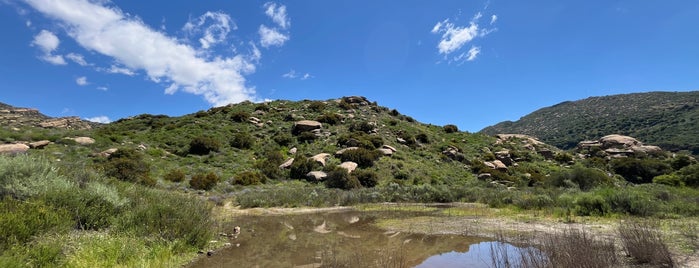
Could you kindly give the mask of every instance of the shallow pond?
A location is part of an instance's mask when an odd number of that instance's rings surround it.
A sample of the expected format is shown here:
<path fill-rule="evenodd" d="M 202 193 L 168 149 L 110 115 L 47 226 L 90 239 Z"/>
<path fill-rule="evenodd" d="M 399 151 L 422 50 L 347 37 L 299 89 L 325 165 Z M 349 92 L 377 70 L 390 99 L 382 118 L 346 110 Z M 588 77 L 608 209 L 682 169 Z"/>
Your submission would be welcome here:
<path fill-rule="evenodd" d="M 375 222 L 382 219 L 398 219 L 429 214 L 431 212 L 381 211 L 364 212 L 354 211 L 345 211 L 295 215 L 273 216 L 236 216 L 234 223 L 226 227 L 226 233 L 232 233 L 235 225 L 242 227 L 238 237 L 218 237 L 232 244 L 208 257 L 204 255 L 194 262 L 188 267 L 382 267 L 492 267 L 491 252 L 495 244 L 501 250 L 516 251 L 515 246 L 499 244 L 488 239 L 458 235 L 429 235 L 386 231 L 376 227 Z"/>

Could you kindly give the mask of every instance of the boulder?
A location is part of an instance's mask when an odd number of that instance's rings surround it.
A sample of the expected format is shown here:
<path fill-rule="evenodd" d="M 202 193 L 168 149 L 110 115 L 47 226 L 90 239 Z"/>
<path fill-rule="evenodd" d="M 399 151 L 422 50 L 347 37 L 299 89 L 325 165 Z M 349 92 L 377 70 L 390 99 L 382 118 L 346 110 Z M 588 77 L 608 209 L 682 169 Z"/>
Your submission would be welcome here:
<path fill-rule="evenodd" d="M 509 150 L 503 150 L 499 151 L 494 153 L 494 154 L 497 160 L 499 160 L 504 163 L 504 164 L 509 166 L 514 164 L 514 160 L 511 157 Z"/>
<path fill-rule="evenodd" d="M 348 161 L 340 164 L 339 167 L 346 169 L 348 172 L 349 173 L 353 172 L 358 166 L 358 164 L 354 162 Z"/>
<path fill-rule="evenodd" d="M 286 169 L 286 168 L 290 168 L 290 167 L 293 163 L 294 162 L 294 158 L 291 158 L 287 160 L 279 166 L 279 168 Z"/>
<path fill-rule="evenodd" d="M 40 140 L 42 141 L 38 141 L 29 143 L 29 147 L 33 149 L 42 149 L 46 146 L 50 144 L 50 141 L 46 140 Z"/>
<path fill-rule="evenodd" d="M 488 180 L 492 178 L 492 174 L 488 173 L 480 173 L 482 174 L 478 174 L 477 178 L 481 180 Z"/>
<path fill-rule="evenodd" d="M 496 136 L 499 140 L 501 144 L 502 141 L 506 141 L 512 139 L 521 139 L 525 143 L 536 145 L 538 145 L 545 144 L 537 139 L 537 138 L 530 136 L 522 134 L 498 134 L 494 136 Z"/>
<path fill-rule="evenodd" d="M 487 161 L 484 161 L 483 164 L 489 168 L 494 169 L 497 167 L 492 163 Z"/>
<path fill-rule="evenodd" d="M 638 146 L 632 146 L 630 149 L 635 152 L 650 153 L 655 153 L 662 152 L 662 150 L 660 147 L 651 145 L 642 145 Z"/>
<path fill-rule="evenodd" d="M 325 166 L 327 157 L 328 158 L 329 156 L 330 158 L 330 154 L 326 153 L 320 153 L 311 157 L 314 161 L 318 162 L 323 166 Z"/>
<path fill-rule="evenodd" d="M 307 131 L 311 131 L 313 130 L 322 128 L 322 124 L 321 123 L 317 121 L 307 120 L 303 120 L 295 122 L 293 129 L 294 133 L 299 133 Z"/>
<path fill-rule="evenodd" d="M 119 150 L 116 148 L 110 148 L 108 149 L 103 151 L 97 154 L 97 156 L 105 157 L 109 157 L 109 156 Z"/>
<path fill-rule="evenodd" d="M 96 143 L 94 142 L 96 141 L 92 138 L 88 137 L 77 137 L 71 139 L 75 141 L 75 142 L 81 145 L 88 145 Z"/>
<path fill-rule="evenodd" d="M 405 139 L 398 137 L 397 140 L 397 142 L 401 144 L 405 144 L 407 143 Z"/>
<path fill-rule="evenodd" d="M 385 156 L 392 156 L 392 155 L 394 151 L 389 149 L 383 148 L 377 149 L 379 151 Z"/>
<path fill-rule="evenodd" d="M 27 151 L 30 147 L 28 145 L 22 144 L 3 144 L 1 145 L 0 146 L 0 154 L 12 154 L 23 153 Z"/>
<path fill-rule="evenodd" d="M 393 147 L 388 145 L 382 145 L 382 147 L 380 148 L 384 149 L 388 149 L 392 151 L 393 152 L 397 152 L 396 148 Z"/>
<path fill-rule="evenodd" d="M 603 137 L 598 141 L 602 144 L 603 148 L 622 147 L 629 147 L 642 144 L 639 141 L 632 137 L 615 134 L 611 134 L 613 135 L 608 135 Z"/>
<path fill-rule="evenodd" d="M 327 178 L 327 173 L 326 173 L 322 171 L 312 171 L 308 173 L 307 172 L 306 176 L 308 179 L 317 181 L 321 181 Z"/>
<path fill-rule="evenodd" d="M 294 147 L 289 150 L 289 154 L 296 154 L 298 149 L 295 147 Z"/>

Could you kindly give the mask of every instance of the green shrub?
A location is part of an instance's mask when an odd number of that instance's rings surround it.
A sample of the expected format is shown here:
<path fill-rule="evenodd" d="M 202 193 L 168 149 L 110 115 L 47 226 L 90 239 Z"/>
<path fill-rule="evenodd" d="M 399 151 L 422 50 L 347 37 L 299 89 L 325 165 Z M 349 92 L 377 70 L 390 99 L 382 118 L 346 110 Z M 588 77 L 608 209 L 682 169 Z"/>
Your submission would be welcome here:
<path fill-rule="evenodd" d="M 244 171 L 234 176 L 232 180 L 231 179 L 231 184 L 244 185 L 242 186 L 255 185 L 262 184 L 266 182 L 266 180 L 265 176 L 264 176 L 258 172 L 250 171 Z"/>
<path fill-rule="evenodd" d="M 336 125 L 342 122 L 342 120 L 338 114 L 332 113 L 325 113 L 325 114 L 317 118 L 317 121 L 322 123 L 326 123 L 330 125 Z"/>
<path fill-rule="evenodd" d="M 357 163 L 359 167 L 365 168 L 373 166 L 374 162 L 379 159 L 382 155 L 381 151 L 375 150 L 370 150 L 363 148 L 357 148 L 359 149 L 349 150 L 345 151 L 342 155 L 339 156 L 342 162 L 351 161 Z"/>
<path fill-rule="evenodd" d="M 669 165 L 657 159 L 639 159 L 630 157 L 628 158 L 622 158 L 616 159 L 610 162 L 612 170 L 623 177 L 628 181 L 634 183 L 651 183 L 653 178 L 657 176 L 670 173 L 673 169 Z"/>
<path fill-rule="evenodd" d="M 270 106 L 266 103 L 260 103 L 256 105 L 254 109 L 256 111 L 262 111 L 266 112 L 270 111 Z"/>
<path fill-rule="evenodd" d="M 267 179 L 273 179 L 277 180 L 285 178 L 285 174 L 284 170 L 278 167 L 284 162 L 284 157 L 279 151 L 273 150 L 269 150 L 264 153 L 263 158 L 255 163 L 254 167 L 260 171 Z"/>
<path fill-rule="evenodd" d="M 98 230 L 109 227 L 112 223 L 114 216 L 118 214 L 120 206 L 124 205 L 125 203 L 114 189 L 98 183 L 91 183 L 86 189 L 75 189 L 55 191 L 49 191 L 43 197 L 46 202 L 51 204 L 68 212 L 73 221 L 73 227 L 82 230 Z M 109 200 L 110 195 L 116 195 L 116 199 Z"/>
<path fill-rule="evenodd" d="M 297 139 L 299 143 L 312 143 L 317 137 L 316 135 L 310 132 L 306 131 L 304 131 L 297 135 Z"/>
<path fill-rule="evenodd" d="M 255 139 L 253 136 L 246 132 L 239 132 L 234 134 L 230 142 L 230 145 L 235 148 L 242 149 L 249 149 L 253 147 L 255 143 Z"/>
<path fill-rule="evenodd" d="M 211 212 L 211 206 L 205 201 L 195 197 L 189 197 L 176 193 L 153 189 L 141 188 L 134 188 L 126 196 L 132 200 L 130 208 L 118 218 L 117 230 L 123 232 L 146 237 L 153 236 L 171 242 L 180 241 L 185 244 L 199 248 L 206 246 L 213 236 L 214 229 Z"/>
<path fill-rule="evenodd" d="M 21 155 L 13 157 L 5 156 L 0 156 L 0 198 L 10 196 L 19 199 L 26 199 L 47 191 L 51 189 L 70 189 L 74 187 L 73 183 L 59 173 L 57 169 L 50 164 L 45 158 L 38 158 L 26 155 Z"/>
<path fill-rule="evenodd" d="M 692 164 L 694 165 L 687 166 L 679 170 L 678 173 L 682 180 L 686 186 L 695 187 L 699 187 L 699 164 Z"/>
<path fill-rule="evenodd" d="M 273 137 L 274 142 L 281 146 L 288 146 L 293 142 L 293 138 L 290 134 L 283 132 L 277 132 Z"/>
<path fill-rule="evenodd" d="M 337 188 L 347 190 L 351 189 L 360 188 L 361 184 L 359 180 L 355 177 L 351 176 L 345 168 L 336 167 L 329 172 L 327 178 L 325 179 L 325 183 L 326 187 L 331 188 Z"/>
<path fill-rule="evenodd" d="M 338 145 L 342 147 L 361 147 L 367 149 L 373 149 L 381 147 L 383 144 L 383 138 L 378 135 L 370 135 L 363 132 L 350 132 L 352 133 L 341 135 L 338 139 Z"/>
<path fill-rule="evenodd" d="M 326 106 L 326 104 L 320 101 L 313 101 L 308 105 L 308 109 L 315 112 L 320 112 L 324 110 Z"/>
<path fill-rule="evenodd" d="M 685 184 L 681 176 L 676 175 L 678 174 L 672 173 L 674 174 L 666 174 L 654 177 L 653 179 L 653 183 L 660 184 L 664 184 L 664 185 L 680 187 L 680 186 L 684 186 Z"/>
<path fill-rule="evenodd" d="M 290 172 L 289 176 L 293 179 L 306 179 L 306 174 L 311 171 L 317 166 L 318 166 L 317 162 L 311 159 L 307 158 L 303 156 L 297 156 L 294 160 L 290 168 Z"/>
<path fill-rule="evenodd" d="M 557 187 L 565 187 L 576 186 L 585 191 L 589 190 L 597 186 L 611 184 L 612 180 L 605 172 L 594 168 L 587 168 L 580 165 L 575 165 L 572 169 L 559 171 L 552 174 L 548 180 L 548 184 Z"/>
<path fill-rule="evenodd" d="M 426 133 L 420 133 L 415 136 L 415 139 L 421 143 L 427 144 L 430 143 L 430 140 Z"/>
<path fill-rule="evenodd" d="M 357 122 L 350 124 L 349 129 L 350 132 L 359 132 L 370 133 L 376 129 L 376 126 L 366 121 L 359 121 L 361 122 Z"/>
<path fill-rule="evenodd" d="M 250 118 L 250 114 L 247 112 L 243 111 L 239 111 L 234 113 L 230 117 L 233 122 L 245 122 Z"/>
<path fill-rule="evenodd" d="M 611 188 L 607 188 L 597 191 L 598 194 L 603 195 L 605 202 L 608 206 L 610 212 L 646 217 L 654 215 L 660 211 L 660 205 L 661 201 L 651 195 L 647 189 L 642 189 L 634 187 L 628 187 L 619 189 Z"/>
<path fill-rule="evenodd" d="M 181 182 L 185 180 L 186 176 L 185 172 L 181 169 L 174 169 L 170 171 L 163 176 L 164 179 L 173 182 Z"/>
<path fill-rule="evenodd" d="M 142 159 L 142 154 L 134 149 L 130 148 L 121 148 L 109 156 L 108 160 L 104 165 L 105 175 L 124 181 L 143 184 L 143 185 L 152 186 L 156 184 L 156 180 L 150 177 L 150 165 Z"/>
<path fill-rule="evenodd" d="M 66 231 L 72 226 L 68 212 L 62 209 L 57 209 L 50 206 L 41 201 L 22 201 L 6 197 L 0 203 L 0 252 L 1 252 L 11 247 L 29 242 L 33 237 L 48 232 L 61 232 Z"/>
<path fill-rule="evenodd" d="M 554 156 L 554 160 L 558 162 L 559 163 L 564 163 L 562 164 L 568 163 L 573 161 L 573 157 L 571 154 L 564 152 L 557 152 Z"/>
<path fill-rule="evenodd" d="M 443 127 L 443 128 L 446 133 L 454 133 L 459 131 L 457 126 L 452 124 L 448 124 Z"/>
<path fill-rule="evenodd" d="M 378 176 L 374 171 L 362 169 L 357 169 L 351 173 L 351 177 L 352 176 L 356 177 L 360 184 L 364 187 L 370 188 L 375 187 L 378 183 Z"/>
<path fill-rule="evenodd" d="M 597 195 L 589 193 L 583 193 L 576 198 L 574 202 L 574 209 L 576 214 L 580 216 L 602 216 L 606 214 L 610 211 L 610 207 L 602 196 Z"/>
<path fill-rule="evenodd" d="M 208 136 L 200 136 L 193 139 L 190 143 L 188 153 L 196 155 L 206 155 L 213 151 L 218 152 L 220 148 L 220 144 L 218 140 Z"/>
<path fill-rule="evenodd" d="M 194 189 L 201 190 L 211 190 L 219 181 L 219 176 L 212 172 L 206 173 L 208 174 L 201 173 L 193 175 L 189 182 L 190 186 Z"/>

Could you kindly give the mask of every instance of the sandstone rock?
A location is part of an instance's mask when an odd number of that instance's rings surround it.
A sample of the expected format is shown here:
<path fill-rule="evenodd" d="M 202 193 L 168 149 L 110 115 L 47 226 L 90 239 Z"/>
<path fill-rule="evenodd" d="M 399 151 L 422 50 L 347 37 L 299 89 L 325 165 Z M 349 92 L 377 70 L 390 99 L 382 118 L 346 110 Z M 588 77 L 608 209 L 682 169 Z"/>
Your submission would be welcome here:
<path fill-rule="evenodd" d="M 609 148 L 621 146 L 626 147 L 630 147 L 636 145 L 642 145 L 639 141 L 634 138 L 627 136 L 620 135 L 616 134 L 611 134 L 613 135 L 608 135 L 601 138 L 599 141 L 603 146 L 605 148 Z"/>
<path fill-rule="evenodd" d="M 497 160 L 499 160 L 504 163 L 504 164 L 509 166 L 514 164 L 514 160 L 511 158 L 509 150 L 503 150 L 499 151 L 494 153 L 494 154 Z"/>
<path fill-rule="evenodd" d="M 105 157 L 109 157 L 109 156 L 119 150 L 116 148 L 110 148 L 108 149 L 103 151 L 97 154 L 98 156 Z"/>
<path fill-rule="evenodd" d="M 322 124 L 321 123 L 317 121 L 307 120 L 303 120 L 295 122 L 294 127 L 293 129 L 295 133 L 298 133 L 306 131 L 311 131 L 313 130 L 322 128 Z"/>
<path fill-rule="evenodd" d="M 492 178 L 492 174 L 488 173 L 482 173 L 477 176 L 477 178 L 481 180 L 487 180 Z"/>
<path fill-rule="evenodd" d="M 40 140 L 42 141 L 38 141 L 29 143 L 29 147 L 33 149 L 42 149 L 46 146 L 50 144 L 50 141 L 46 140 Z"/>
<path fill-rule="evenodd" d="M 317 181 L 321 181 L 327 178 L 327 174 L 325 172 L 321 171 L 312 171 L 308 173 L 307 172 L 306 177 L 309 179 Z"/>
<path fill-rule="evenodd" d="M 392 155 L 394 151 L 389 149 L 383 148 L 377 149 L 379 151 L 385 156 L 392 156 Z"/>
<path fill-rule="evenodd" d="M 293 164 L 294 158 L 291 158 L 287 160 L 278 167 L 280 168 L 285 169 L 287 168 L 291 168 L 289 167 Z"/>
<path fill-rule="evenodd" d="M 346 169 L 348 172 L 349 173 L 353 172 L 358 166 L 358 164 L 354 162 L 348 161 L 340 164 L 339 167 Z"/>
<path fill-rule="evenodd" d="M 649 153 L 653 153 L 662 152 L 662 150 L 660 147 L 651 145 L 642 145 L 638 146 L 632 146 L 630 149 L 635 152 Z"/>
<path fill-rule="evenodd" d="M 253 124 L 257 124 L 261 122 L 259 118 L 253 117 L 249 117 L 248 119 L 248 123 L 249 122 Z"/>
<path fill-rule="evenodd" d="M 497 167 L 492 163 L 487 161 L 484 161 L 483 164 L 489 168 L 494 169 Z"/>
<path fill-rule="evenodd" d="M 495 135 L 499 140 L 504 141 L 506 141 L 514 138 L 515 139 L 521 139 L 526 143 L 532 144 L 534 145 L 538 145 L 545 144 L 537 139 L 537 138 L 530 136 L 522 134 L 497 134 Z"/>
<path fill-rule="evenodd" d="M 392 151 L 393 152 L 397 152 L 396 148 L 393 147 L 388 145 L 382 145 L 382 147 L 380 148 L 384 149 L 388 149 Z"/>
<path fill-rule="evenodd" d="M 328 158 L 329 156 L 330 158 L 330 154 L 326 153 L 319 153 L 321 154 L 317 154 L 311 157 L 314 161 L 318 162 L 323 166 L 325 166 L 327 157 Z"/>
<path fill-rule="evenodd" d="M 295 147 L 294 147 L 289 150 L 289 154 L 296 154 L 298 149 Z"/>
<path fill-rule="evenodd" d="M 345 152 L 349 150 L 355 150 L 360 148 L 358 147 L 349 147 L 342 149 L 336 152 L 335 155 L 341 155 Z"/>
<path fill-rule="evenodd" d="M 0 154 L 12 154 L 23 153 L 27 151 L 30 147 L 28 145 L 22 144 L 3 144 L 1 145 L 0 146 Z"/>
<path fill-rule="evenodd" d="M 83 145 L 88 145 L 96 143 L 94 142 L 96 141 L 92 138 L 88 137 L 78 137 L 74 138 L 71 139 L 77 143 Z"/>
<path fill-rule="evenodd" d="M 397 139 L 397 143 L 398 142 L 401 144 L 406 144 L 406 140 L 402 138 L 398 137 Z"/>
<path fill-rule="evenodd" d="M 508 168 L 507 167 L 502 161 L 498 160 L 494 160 L 491 162 L 495 167 L 495 169 L 501 170 L 505 170 L 505 172 Z"/>

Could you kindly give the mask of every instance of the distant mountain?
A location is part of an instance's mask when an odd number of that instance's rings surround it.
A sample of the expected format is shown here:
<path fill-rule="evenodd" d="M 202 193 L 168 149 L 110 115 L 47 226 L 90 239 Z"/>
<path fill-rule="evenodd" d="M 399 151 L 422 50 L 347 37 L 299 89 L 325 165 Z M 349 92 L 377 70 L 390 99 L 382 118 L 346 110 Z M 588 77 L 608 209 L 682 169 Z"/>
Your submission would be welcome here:
<path fill-rule="evenodd" d="M 699 154 L 699 90 L 690 92 L 659 92 L 639 93 L 594 97 L 576 101 L 566 101 L 553 106 L 540 109 L 515 121 L 506 121 L 487 127 L 479 132 L 486 134 L 507 133 L 519 133 L 534 136 L 547 143 L 565 149 L 573 148 L 582 140 L 593 140 L 609 134 L 619 134 L 631 136 L 647 143 L 657 145 L 667 150 L 689 150 L 695 155 Z"/>
<path fill-rule="evenodd" d="M 15 128 L 29 126 L 47 128 L 70 129 L 90 129 L 100 124 L 83 120 L 78 117 L 63 117 L 55 118 L 42 114 L 37 109 L 16 107 L 0 102 L 0 126 L 7 127 L 13 127 Z"/>

